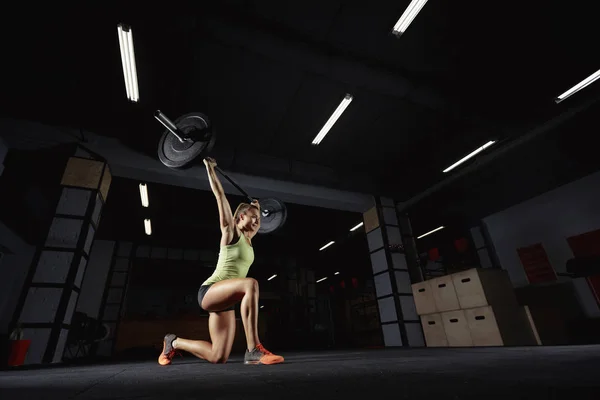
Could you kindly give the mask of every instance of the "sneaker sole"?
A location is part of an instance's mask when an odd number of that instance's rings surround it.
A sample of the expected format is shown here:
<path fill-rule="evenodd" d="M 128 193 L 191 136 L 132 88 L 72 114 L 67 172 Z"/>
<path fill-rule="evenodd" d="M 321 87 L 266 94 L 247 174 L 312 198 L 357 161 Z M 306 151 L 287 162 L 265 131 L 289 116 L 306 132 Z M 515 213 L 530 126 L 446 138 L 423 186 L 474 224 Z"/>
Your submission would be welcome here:
<path fill-rule="evenodd" d="M 282 360 L 278 362 L 268 363 L 264 363 L 260 361 L 244 361 L 244 364 L 247 365 L 272 365 L 279 364 L 284 362 L 284 360 Z"/>

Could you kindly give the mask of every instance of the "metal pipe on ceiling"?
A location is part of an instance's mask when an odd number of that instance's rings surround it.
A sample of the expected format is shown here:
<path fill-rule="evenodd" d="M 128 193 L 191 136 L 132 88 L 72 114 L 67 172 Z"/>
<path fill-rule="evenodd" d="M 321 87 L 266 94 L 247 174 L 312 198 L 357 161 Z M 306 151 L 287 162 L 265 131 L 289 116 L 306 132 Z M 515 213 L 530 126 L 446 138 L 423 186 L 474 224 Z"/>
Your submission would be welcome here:
<path fill-rule="evenodd" d="M 403 212 L 420 201 L 440 190 L 444 187 L 464 176 L 479 169 L 516 148 L 548 132 L 569 120 L 577 114 L 587 109 L 599 101 L 600 97 L 595 97 L 570 108 L 557 116 L 534 128 L 523 135 L 504 145 L 497 146 L 496 150 L 484 155 L 477 159 L 471 164 L 457 171 L 457 172 L 404 202 L 400 202 L 396 204 L 397 212 Z"/>

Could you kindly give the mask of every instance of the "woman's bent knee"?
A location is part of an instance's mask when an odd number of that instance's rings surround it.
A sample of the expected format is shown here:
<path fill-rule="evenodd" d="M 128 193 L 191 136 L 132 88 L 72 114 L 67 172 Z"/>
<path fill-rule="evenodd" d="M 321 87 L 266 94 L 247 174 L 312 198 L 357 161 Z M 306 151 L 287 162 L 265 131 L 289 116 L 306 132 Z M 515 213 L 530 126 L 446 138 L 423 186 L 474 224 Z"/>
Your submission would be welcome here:
<path fill-rule="evenodd" d="M 228 357 L 220 355 L 216 355 L 209 358 L 208 361 L 213 364 L 224 364 L 227 362 L 228 358 Z"/>
<path fill-rule="evenodd" d="M 250 291 L 254 291 L 258 292 L 259 290 L 259 284 L 257 280 L 253 278 L 246 278 L 247 286 L 247 290 Z"/>

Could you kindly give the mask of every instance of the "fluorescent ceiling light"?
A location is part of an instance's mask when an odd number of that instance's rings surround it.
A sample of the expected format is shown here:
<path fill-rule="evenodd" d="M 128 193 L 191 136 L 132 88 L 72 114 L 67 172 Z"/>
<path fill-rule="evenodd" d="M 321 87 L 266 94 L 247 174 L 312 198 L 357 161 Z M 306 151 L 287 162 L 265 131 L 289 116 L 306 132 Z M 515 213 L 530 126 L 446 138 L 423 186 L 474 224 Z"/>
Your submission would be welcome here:
<path fill-rule="evenodd" d="M 148 185 L 140 183 L 139 185 L 140 195 L 143 208 L 144 207 L 149 207 L 149 199 L 148 195 L 147 186 Z"/>
<path fill-rule="evenodd" d="M 145 230 L 145 232 L 147 235 L 151 235 L 152 233 L 151 224 L 150 219 L 145 219 L 144 222 Z"/>
<path fill-rule="evenodd" d="M 438 231 L 445 228 L 443 227 L 445 226 L 441 226 L 437 228 L 418 237 L 417 239 L 419 239 L 431 234 Z"/>
<path fill-rule="evenodd" d="M 127 98 L 135 103 L 139 100 L 139 93 L 134 48 L 131 27 L 123 24 L 118 24 L 118 34 L 121 56 Z"/>
<path fill-rule="evenodd" d="M 457 166 L 463 163 L 477 154 L 483 151 L 494 144 L 496 142 L 494 141 L 489 141 L 489 142 L 482 146 L 477 149 L 460 160 L 454 164 L 442 171 L 445 173 L 448 172 L 453 169 Z"/>
<path fill-rule="evenodd" d="M 275 278 L 276 276 L 277 278 L 277 274 L 272 275 L 269 279 L 268 277 L 268 281 L 269 281 Z"/>
<path fill-rule="evenodd" d="M 327 277 L 323 277 L 325 278 L 322 278 L 316 281 L 316 283 L 322 282 L 323 281 L 327 279 Z"/>
<path fill-rule="evenodd" d="M 334 244 L 336 242 L 332 241 L 330 242 L 318 250 L 321 251 Z"/>
<path fill-rule="evenodd" d="M 393 29 L 393 34 L 399 37 L 403 34 L 423 7 L 426 4 L 427 0 L 412 0 L 408 7 L 399 19 L 395 25 Z"/>
<path fill-rule="evenodd" d="M 321 142 L 332 127 L 351 102 L 353 100 L 353 96 L 347 93 L 345 97 L 341 102 L 332 115 L 312 142 L 313 145 L 317 145 Z"/>
<path fill-rule="evenodd" d="M 577 92 L 581 90 L 595 81 L 600 78 L 600 69 L 593 74 L 557 97 L 555 100 L 556 103 L 559 103 Z"/>
<path fill-rule="evenodd" d="M 363 226 L 363 222 L 360 223 L 354 227 L 350 229 L 351 232 L 354 231 L 362 226 Z"/>
<path fill-rule="evenodd" d="M 339 275 L 339 272 L 335 272 L 334 275 Z"/>

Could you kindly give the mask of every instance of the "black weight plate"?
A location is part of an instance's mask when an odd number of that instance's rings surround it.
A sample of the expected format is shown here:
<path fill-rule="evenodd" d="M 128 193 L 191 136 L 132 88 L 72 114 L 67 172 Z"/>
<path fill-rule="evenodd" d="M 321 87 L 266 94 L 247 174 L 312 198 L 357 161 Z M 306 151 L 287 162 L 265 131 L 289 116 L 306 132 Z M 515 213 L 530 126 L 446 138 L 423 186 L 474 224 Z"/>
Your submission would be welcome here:
<path fill-rule="evenodd" d="M 182 142 L 168 130 L 165 130 L 159 142 L 158 149 L 158 155 L 161 162 L 168 167 L 173 168 L 183 168 L 190 165 L 197 157 L 205 155 L 212 150 L 216 140 L 216 131 L 211 127 L 210 136 L 207 141 L 190 142 L 186 141 Z M 173 122 L 184 134 L 188 133 L 195 129 L 203 129 L 211 125 L 208 117 L 201 113 L 196 112 L 183 115 Z"/>
<path fill-rule="evenodd" d="M 279 229 L 285 224 L 287 217 L 287 210 L 285 204 L 278 199 L 272 198 L 259 199 L 261 211 L 261 224 L 258 233 L 263 234 L 274 232 Z"/>

